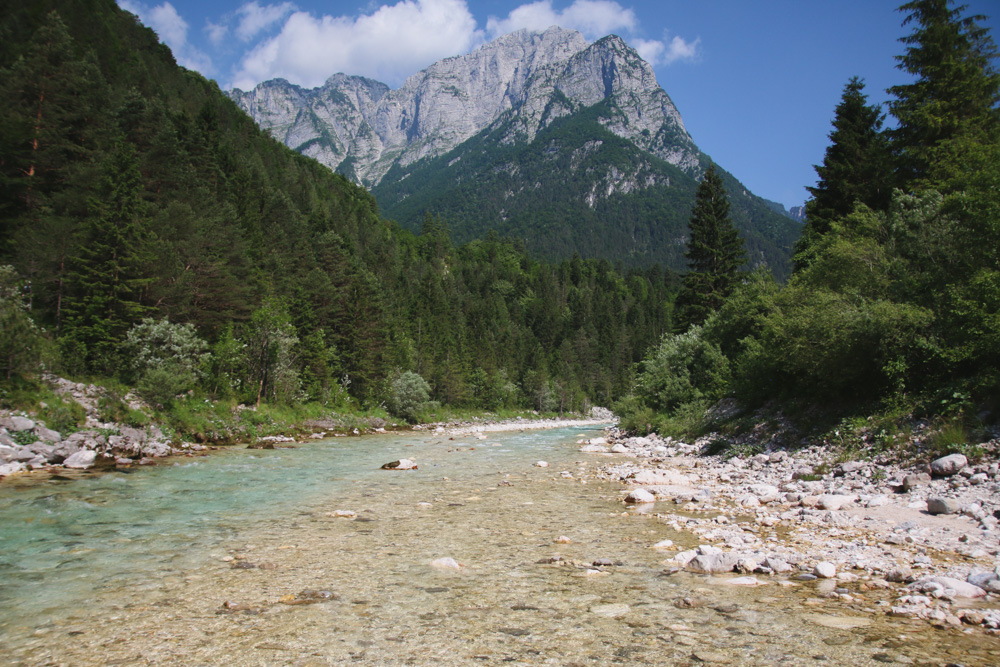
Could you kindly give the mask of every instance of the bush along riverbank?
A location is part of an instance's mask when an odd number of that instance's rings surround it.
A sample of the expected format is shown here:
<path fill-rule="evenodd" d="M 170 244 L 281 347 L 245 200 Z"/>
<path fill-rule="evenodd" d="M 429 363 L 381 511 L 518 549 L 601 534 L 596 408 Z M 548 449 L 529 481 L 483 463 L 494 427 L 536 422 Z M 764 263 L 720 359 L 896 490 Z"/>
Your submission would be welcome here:
<path fill-rule="evenodd" d="M 166 456 L 194 456 L 224 446 L 243 445 L 253 448 L 287 447 L 302 440 L 358 435 L 404 429 L 431 430 L 442 433 L 466 435 L 493 431 L 605 424 L 615 417 L 605 408 L 593 408 L 589 413 L 567 418 L 530 411 L 524 412 L 476 413 L 438 409 L 420 416 L 435 420 L 411 425 L 395 420 L 385 410 L 335 410 L 315 402 L 283 407 L 265 403 L 258 407 L 189 396 L 173 401 L 168 410 L 156 410 L 129 391 L 119 392 L 116 387 L 74 382 L 54 376 L 46 376 L 43 382 L 6 395 L 6 402 L 20 404 L 21 409 L 0 409 L 0 479 L 21 473 L 58 469 L 105 469 L 152 464 Z"/>
<path fill-rule="evenodd" d="M 1000 463 L 1000 442 L 995 437 L 976 448 L 981 458 L 975 462 L 960 453 L 903 463 L 886 458 L 875 460 L 840 460 L 841 451 L 829 446 L 806 446 L 795 449 L 759 448 L 757 453 L 722 451 L 711 435 L 688 443 L 658 436 L 631 437 L 613 427 L 606 436 L 583 443 L 582 451 L 609 459 L 598 463 L 598 476 L 623 483 L 621 502 L 696 537 L 701 545 L 687 550 L 668 541 L 651 546 L 664 551 L 667 573 L 685 571 L 733 578 L 725 583 L 751 585 L 815 586 L 817 597 L 842 602 L 846 611 L 920 618 L 942 626 L 981 625 L 991 634 L 1000 635 Z"/>

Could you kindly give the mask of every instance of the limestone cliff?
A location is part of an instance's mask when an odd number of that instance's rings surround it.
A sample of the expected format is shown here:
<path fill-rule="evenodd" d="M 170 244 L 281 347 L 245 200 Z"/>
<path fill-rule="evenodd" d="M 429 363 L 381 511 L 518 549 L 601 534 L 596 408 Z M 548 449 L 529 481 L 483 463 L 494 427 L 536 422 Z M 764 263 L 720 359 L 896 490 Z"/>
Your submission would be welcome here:
<path fill-rule="evenodd" d="M 503 143 L 528 143 L 553 120 L 604 101 L 613 112 L 601 121 L 607 129 L 649 153 L 693 174 L 699 170 L 699 153 L 667 93 L 658 85 L 652 68 L 620 38 L 611 35 L 590 45 L 578 32 L 553 27 L 541 33 L 523 30 L 500 37 L 467 55 L 444 59 L 408 78 L 398 90 L 362 77 L 335 74 L 320 88 L 306 90 L 280 79 L 265 82 L 248 92 L 233 90 L 229 95 L 262 126 L 287 145 L 335 169 L 339 168 L 370 188 L 378 184 L 393 165 L 405 166 L 418 160 L 443 155 L 480 132 L 503 124 Z"/>

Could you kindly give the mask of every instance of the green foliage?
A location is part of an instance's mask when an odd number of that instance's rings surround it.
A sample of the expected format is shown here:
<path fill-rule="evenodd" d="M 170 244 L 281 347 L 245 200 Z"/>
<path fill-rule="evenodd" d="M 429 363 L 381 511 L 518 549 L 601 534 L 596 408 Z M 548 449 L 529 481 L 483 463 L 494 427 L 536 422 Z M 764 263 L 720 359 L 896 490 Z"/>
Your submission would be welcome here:
<path fill-rule="evenodd" d="M 661 342 L 639 365 L 637 393 L 648 407 L 664 412 L 672 412 L 681 405 L 720 397 L 729 382 L 729 363 L 716 345 L 705 338 L 701 326 L 692 326 L 686 333 L 675 335 L 666 335 Z"/>
<path fill-rule="evenodd" d="M 42 333 L 31 318 L 24 294 L 24 286 L 13 267 L 9 266 L 0 266 L 0 376 L 9 383 L 15 375 L 21 375 L 35 371 L 41 358 L 41 349 L 43 342 Z"/>
<path fill-rule="evenodd" d="M 391 384 L 391 390 L 387 406 L 391 414 L 396 415 L 410 421 L 414 421 L 418 413 L 426 407 L 430 397 L 431 386 L 417 373 L 407 371 L 400 374 Z"/>
<path fill-rule="evenodd" d="M 802 236 L 796 246 L 796 266 L 800 268 L 809 263 L 817 237 L 827 234 L 833 221 L 849 215 L 859 203 L 877 210 L 886 208 L 892 189 L 892 163 L 888 141 L 882 130 L 884 116 L 877 106 L 868 106 L 863 81 L 854 76 L 845 87 L 841 102 L 835 109 L 834 129 L 829 136 L 831 143 L 827 150 L 822 164 L 815 167 L 819 179 L 816 186 L 807 188 L 812 197 L 806 204 L 806 222 Z"/>
<path fill-rule="evenodd" d="M 985 17 L 977 15 L 962 17 L 965 6 L 951 9 L 949 0 L 913 0 L 899 8 L 907 14 L 904 25 L 914 24 L 913 32 L 899 41 L 907 45 L 905 53 L 897 58 L 899 69 L 915 77 L 915 82 L 890 87 L 888 92 L 896 98 L 889 103 L 890 110 L 900 124 L 890 132 L 894 149 L 899 155 L 901 176 L 908 187 L 938 187 L 953 176 L 954 171 L 965 171 L 968 167 L 954 157 L 977 144 L 995 140 L 998 121 L 996 106 L 1000 98 L 1000 75 L 990 62 L 997 57 L 996 47 L 988 31 L 979 24 Z"/>
<path fill-rule="evenodd" d="M 504 139 L 516 130 L 515 121 L 501 122 L 497 127 L 473 137 L 443 156 L 421 160 L 405 167 L 395 166 L 373 190 L 383 211 L 417 234 L 429 210 L 448 220 L 453 242 L 464 243 L 487 237 L 490 231 L 522 240 L 531 255 L 555 261 L 572 258 L 573 254 L 622 262 L 626 267 L 647 267 L 657 262 L 675 271 L 685 270 L 684 240 L 702 165 L 687 172 L 656 158 L 606 128 L 617 112 L 612 105 L 604 102 L 553 120 L 529 143 L 512 144 Z M 771 210 L 763 200 L 752 195 L 731 175 L 719 172 L 731 200 L 733 222 L 744 237 L 752 257 L 761 259 L 782 279 L 789 274 L 791 249 L 799 232 L 799 224 Z M 602 176 L 613 168 L 641 185 L 634 190 L 601 196 L 608 186 Z M 661 136 L 652 141 L 689 141 L 687 136 Z"/>
<path fill-rule="evenodd" d="M 689 263 L 689 270 L 684 276 L 681 289 L 677 299 L 677 319 L 675 323 L 675 330 L 683 331 L 693 324 L 702 324 L 710 314 L 719 308 L 738 280 L 741 266 L 746 258 L 745 246 L 729 217 L 730 203 L 722 185 L 722 180 L 711 166 L 696 192 L 696 199 L 690 222 L 690 235 L 685 256 Z"/>

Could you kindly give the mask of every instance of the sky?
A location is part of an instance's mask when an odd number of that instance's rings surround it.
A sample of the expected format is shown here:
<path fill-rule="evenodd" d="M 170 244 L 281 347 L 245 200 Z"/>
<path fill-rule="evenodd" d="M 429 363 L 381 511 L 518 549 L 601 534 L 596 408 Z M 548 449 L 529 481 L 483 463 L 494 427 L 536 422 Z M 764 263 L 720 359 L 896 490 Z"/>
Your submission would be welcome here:
<path fill-rule="evenodd" d="M 178 63 L 217 81 L 222 89 L 249 89 L 263 81 L 279 77 L 305 87 L 317 87 L 336 72 L 368 76 L 396 88 L 408 77 L 441 58 L 467 53 L 493 38 L 521 28 L 543 30 L 552 25 L 579 30 L 589 41 L 617 33 L 654 67 L 658 81 L 676 105 L 695 144 L 754 193 L 789 207 L 801 205 L 809 197 L 805 187 L 816 184 L 814 165 L 822 162 L 835 109 L 847 81 L 854 75 L 864 78 L 870 103 L 885 103 L 887 87 L 911 81 L 908 75 L 894 68 L 904 46 L 897 41 L 912 30 L 901 25 L 905 15 L 896 10 L 901 1 L 869 0 L 529 0 L 289 0 L 270 2 L 263 0 L 117 0 L 120 6 L 135 14 L 171 48 Z M 983 14 L 996 42 L 1000 40 L 1000 0 L 966 0 L 968 14 Z"/>

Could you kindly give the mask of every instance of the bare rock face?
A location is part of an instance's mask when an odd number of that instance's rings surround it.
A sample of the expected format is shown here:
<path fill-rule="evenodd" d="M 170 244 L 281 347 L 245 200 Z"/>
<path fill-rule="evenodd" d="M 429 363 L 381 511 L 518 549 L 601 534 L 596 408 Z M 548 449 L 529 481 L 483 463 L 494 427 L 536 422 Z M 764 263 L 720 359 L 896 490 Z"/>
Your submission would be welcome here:
<path fill-rule="evenodd" d="M 504 142 L 529 142 L 553 120 L 606 100 L 614 112 L 603 121 L 608 130 L 646 151 L 687 171 L 697 171 L 699 154 L 669 96 L 657 83 L 653 69 L 621 39 L 612 35 L 589 45 L 579 32 L 554 27 L 540 33 L 523 30 L 502 36 L 467 55 L 444 59 L 408 78 L 398 90 L 363 77 L 335 74 L 321 87 L 307 91 L 280 78 L 262 83 L 250 91 L 232 90 L 228 95 L 262 127 L 290 147 L 335 169 L 349 159 L 355 180 L 369 187 L 378 184 L 393 165 L 405 166 L 419 159 L 442 155 L 483 130 L 508 122 Z"/>

